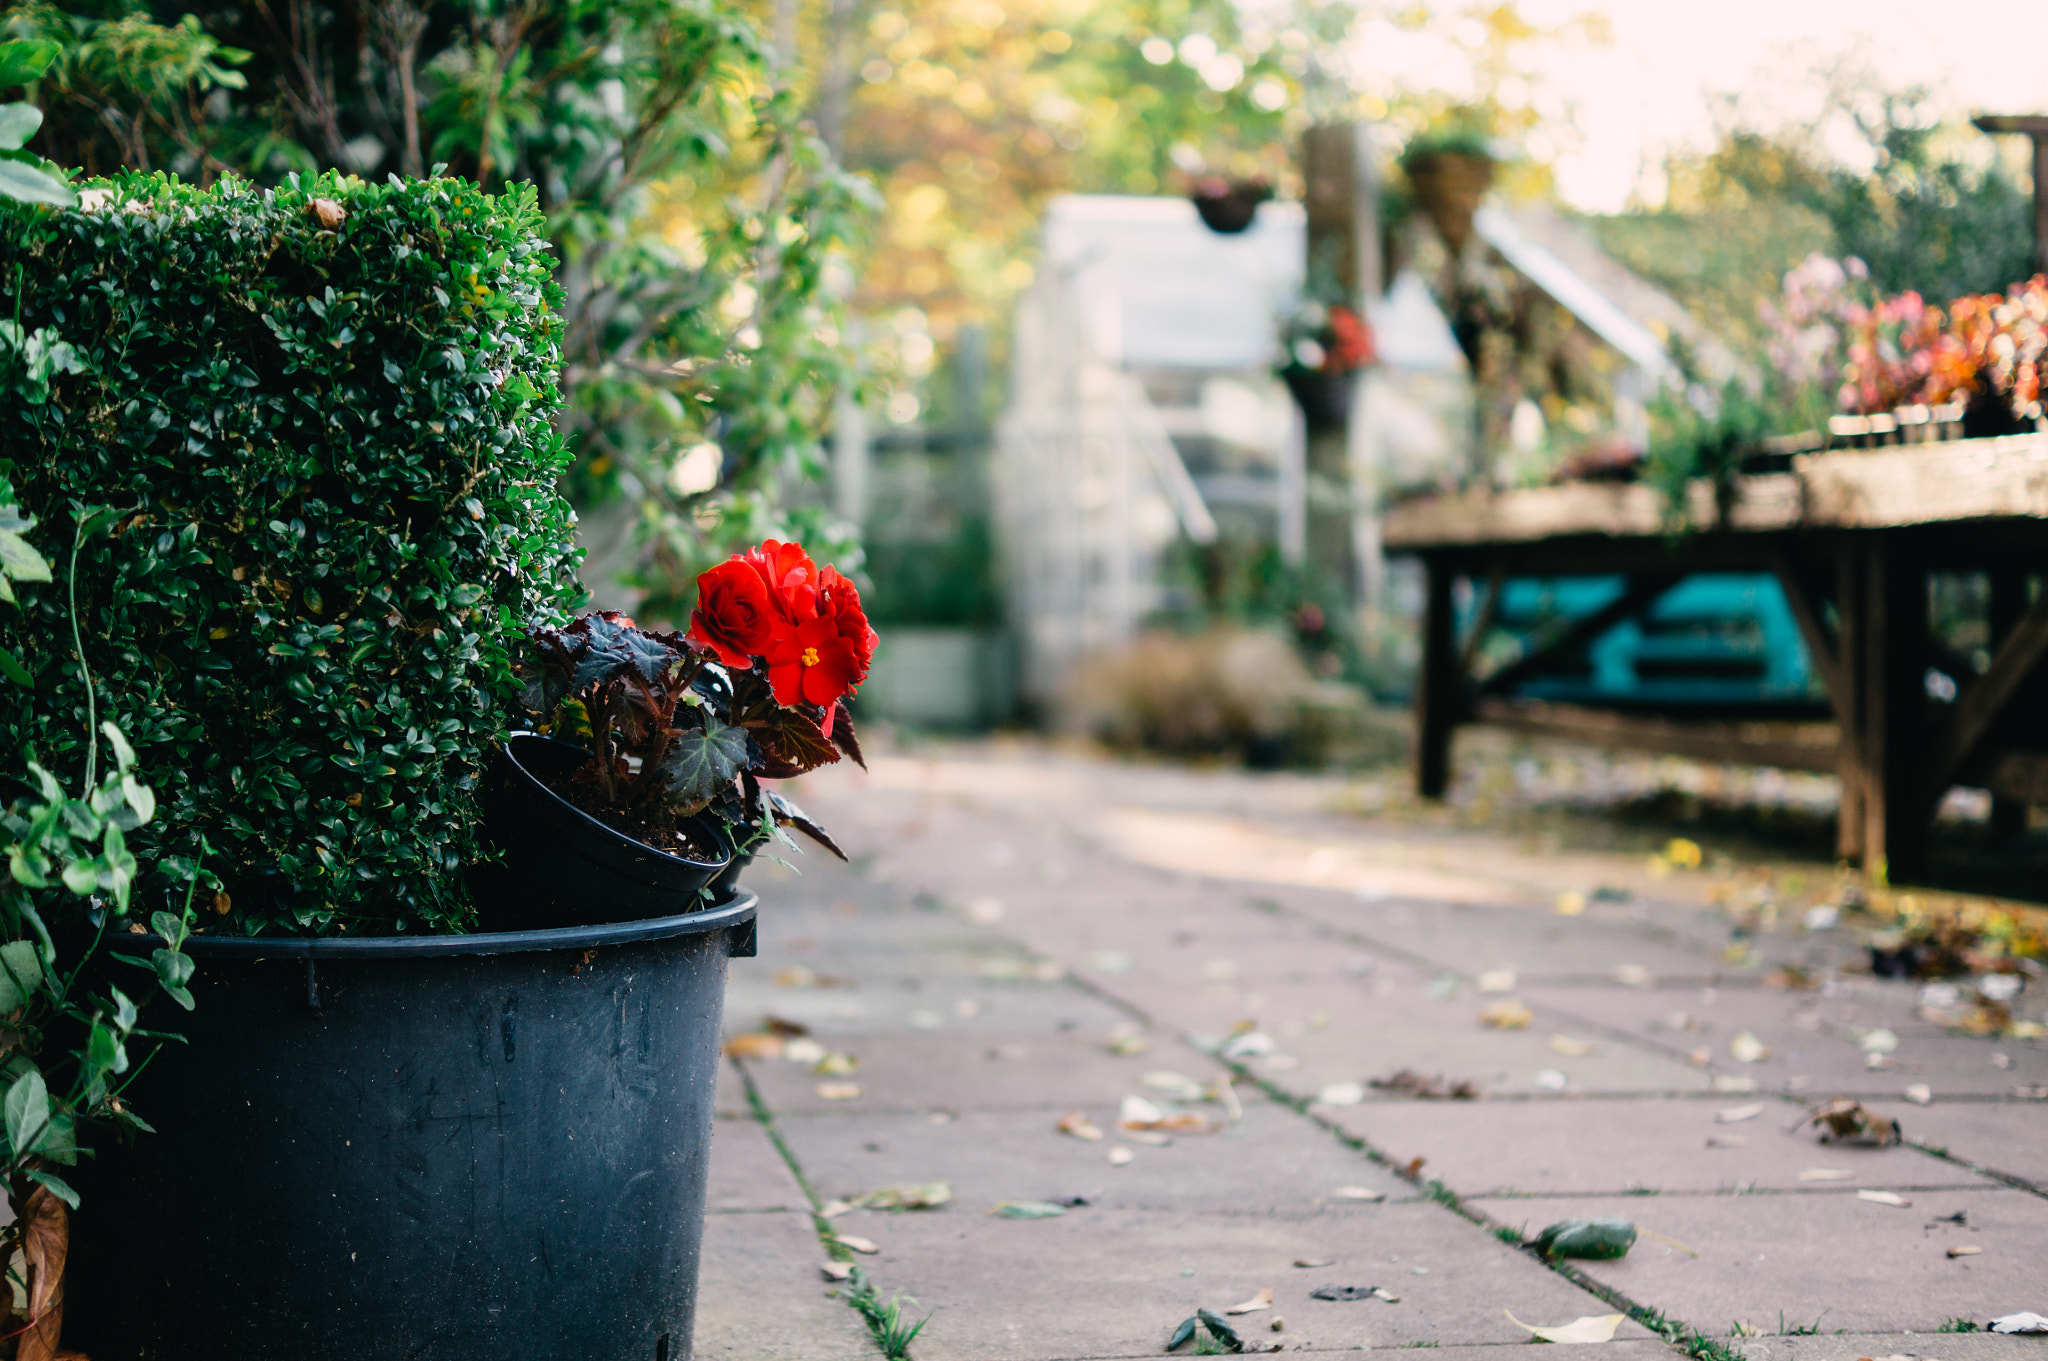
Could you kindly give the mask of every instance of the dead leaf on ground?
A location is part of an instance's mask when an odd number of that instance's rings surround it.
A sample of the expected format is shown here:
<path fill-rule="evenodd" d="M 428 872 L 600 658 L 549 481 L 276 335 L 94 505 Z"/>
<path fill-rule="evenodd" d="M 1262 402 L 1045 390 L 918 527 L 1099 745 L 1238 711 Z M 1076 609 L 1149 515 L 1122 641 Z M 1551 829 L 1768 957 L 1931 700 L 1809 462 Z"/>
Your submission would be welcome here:
<path fill-rule="evenodd" d="M 1311 1292 L 1310 1298 L 1330 1301 L 1351 1302 L 1380 1298 L 1393 1302 L 1379 1286 L 1349 1286 L 1325 1285 Z"/>
<path fill-rule="evenodd" d="M 820 1218 L 831 1219 L 852 1212 L 856 1207 L 851 1201 L 835 1198 L 826 1202 L 817 1211 Z"/>
<path fill-rule="evenodd" d="M 1228 1315 L 1239 1315 L 1270 1310 L 1273 1306 L 1275 1291 L 1271 1288 L 1263 1288 L 1252 1298 L 1229 1307 L 1223 1312 Z"/>
<path fill-rule="evenodd" d="M 1361 1104 L 1365 1097 L 1365 1089 L 1362 1084 L 1354 1082 L 1340 1082 L 1326 1085 L 1320 1090 L 1315 1099 L 1315 1103 L 1328 1106 L 1347 1106 Z"/>
<path fill-rule="evenodd" d="M 1562 1034 L 1553 1034 L 1548 1041 L 1548 1046 L 1551 1051 L 1567 1057 L 1580 1057 L 1590 1054 L 1594 1047 L 1589 1041 Z"/>
<path fill-rule="evenodd" d="M 1756 1063 L 1768 1058 L 1771 1052 L 1770 1047 L 1763 1043 L 1753 1032 L 1745 1031 L 1734 1036 L 1729 1045 L 1731 1056 L 1741 1063 Z"/>
<path fill-rule="evenodd" d="M 1071 1111 L 1059 1118 L 1056 1127 L 1057 1131 L 1082 1140 L 1097 1141 L 1103 1139 L 1103 1132 L 1083 1112 Z"/>
<path fill-rule="evenodd" d="M 1317 1268 L 1335 1265 L 1335 1259 L 1296 1259 L 1293 1263 L 1294 1268 Z"/>
<path fill-rule="evenodd" d="M 816 1095 L 823 1100 L 852 1100 L 861 1096 L 862 1090 L 860 1084 L 851 1082 L 823 1082 L 816 1084 Z"/>
<path fill-rule="evenodd" d="M 1750 1120 L 1761 1114 L 1765 1108 L 1761 1102 L 1746 1105 L 1721 1109 L 1716 1114 L 1717 1123 L 1737 1123 Z"/>
<path fill-rule="evenodd" d="M 833 1051 L 828 1053 L 814 1064 L 811 1071 L 814 1075 L 831 1077 L 842 1076 L 849 1076 L 858 1071 L 860 1064 L 859 1056 L 839 1051 Z"/>
<path fill-rule="evenodd" d="M 1169 1071 L 1155 1071 L 1143 1075 L 1139 1080 L 1141 1085 L 1179 1100 L 1199 1100 L 1207 1090 L 1204 1085 L 1181 1073 Z"/>
<path fill-rule="evenodd" d="M 1134 1031 L 1121 1031 L 1110 1036 L 1107 1047 L 1111 1053 L 1120 1056 L 1135 1056 L 1148 1052 L 1152 1043 L 1144 1035 Z"/>
<path fill-rule="evenodd" d="M 1516 998 L 1489 1005 L 1479 1013 L 1479 1021 L 1483 1026 L 1502 1029 L 1526 1029 L 1535 1018 L 1530 1008 Z"/>
<path fill-rule="evenodd" d="M 829 1053 L 824 1046 L 813 1039 L 799 1037 L 786 1040 L 783 1050 L 783 1058 L 791 1063 L 808 1065 L 822 1060 Z"/>
<path fill-rule="evenodd" d="M 1513 969 L 1495 969 L 1481 972 L 1476 979 L 1476 989 L 1482 993 L 1495 994 L 1512 992 L 1516 986 L 1517 976 Z"/>
<path fill-rule="evenodd" d="M 772 1014 L 764 1017 L 761 1028 L 768 1033 L 787 1039 L 799 1038 L 809 1035 L 810 1031 L 808 1025 Z"/>
<path fill-rule="evenodd" d="M 809 988 L 826 989 L 852 986 L 849 980 L 822 974 L 806 965 L 794 965 L 778 971 L 770 979 L 776 986 L 794 988 Z"/>
<path fill-rule="evenodd" d="M 1858 1200 L 1899 1208 L 1905 1208 L 1910 1206 L 1912 1202 L 1890 1191 L 1864 1189 L 1857 1192 Z"/>
<path fill-rule="evenodd" d="M 1547 1256 L 1592 1260 L 1611 1260 L 1625 1256 L 1637 1239 L 1637 1229 L 1631 1221 L 1618 1218 L 1578 1218 L 1556 1222 L 1543 1229 L 1530 1244 L 1535 1250 Z"/>
<path fill-rule="evenodd" d="M 1168 1112 L 1142 1098 L 1128 1095 L 1123 1098 L 1118 1121 L 1119 1130 L 1134 1133 L 1196 1133 L 1207 1132 L 1218 1127 L 1209 1117 L 1194 1111 Z"/>
<path fill-rule="evenodd" d="M 866 1255 L 874 1255 L 880 1252 L 878 1245 L 863 1237 L 851 1235 L 836 1235 L 832 1241 L 849 1250 Z"/>
<path fill-rule="evenodd" d="M 1449 1085 L 1442 1075 L 1430 1076 L 1404 1068 L 1385 1078 L 1371 1079 L 1368 1085 L 1378 1090 L 1404 1092 L 1418 1099 L 1440 1099 L 1475 1100 L 1480 1098 L 1481 1093 L 1477 1083 L 1465 1079 Z"/>
<path fill-rule="evenodd" d="M 66 1205 L 43 1187 L 37 1186 L 24 1203 L 25 1222 L 18 1240 L 23 1272 L 27 1280 L 26 1314 L 29 1321 L 17 1344 L 19 1361 L 56 1361 L 64 1311 L 64 1275 L 69 1243 L 69 1214 Z"/>
<path fill-rule="evenodd" d="M 917 1210 L 938 1208 L 953 1200 L 953 1192 L 948 1181 L 938 1180 L 933 1182 L 896 1184 L 864 1192 L 849 1198 L 852 1204 L 861 1208 L 881 1210 Z"/>
<path fill-rule="evenodd" d="M 1065 1207 L 1046 1201 L 1003 1201 L 987 1212 L 993 1216 L 1009 1219 L 1041 1219 L 1061 1216 L 1066 1213 Z"/>
<path fill-rule="evenodd" d="M 754 1032 L 735 1035 L 725 1043 L 723 1053 L 730 1058 L 759 1059 L 773 1059 L 781 1057 L 785 1043 L 782 1037 L 767 1033 Z"/>
<path fill-rule="evenodd" d="M 2048 1334 L 2048 1317 L 2028 1310 L 1994 1319 L 1990 1325 L 1990 1331 L 1996 1333 L 2019 1334 Z"/>
<path fill-rule="evenodd" d="M 1802 1182 L 1837 1181 L 1851 1179 L 1855 1175 L 1853 1171 L 1845 1169 L 1807 1168 L 1798 1173 L 1798 1179 Z"/>
<path fill-rule="evenodd" d="M 1107 1151 L 1107 1161 L 1113 1166 L 1126 1166 L 1134 1160 L 1135 1156 L 1133 1149 L 1120 1145 L 1111 1147 Z"/>
<path fill-rule="evenodd" d="M 1525 1324 L 1510 1312 L 1504 1311 L 1511 1322 L 1544 1342 L 1567 1344 L 1589 1344 L 1610 1342 L 1626 1316 L 1618 1313 L 1601 1316 L 1584 1316 L 1568 1324 L 1546 1327 Z"/>
<path fill-rule="evenodd" d="M 1981 1247 L 1974 1245 L 1958 1245 L 1949 1247 L 1946 1251 L 1946 1255 L 1952 1259 L 1967 1256 L 1980 1255 L 1983 1251 Z"/>
<path fill-rule="evenodd" d="M 1933 1097 L 1930 1084 L 1916 1083 L 1907 1085 L 1903 1094 L 1908 1101 L 1918 1105 L 1926 1106 L 1931 1104 Z"/>
<path fill-rule="evenodd" d="M 837 1282 L 849 1279 L 853 1269 L 853 1264 L 849 1262 L 837 1261 L 827 1261 L 821 1265 L 821 1270 L 826 1279 Z"/>
<path fill-rule="evenodd" d="M 1388 1197 L 1386 1192 L 1360 1186 L 1339 1187 L 1331 1193 L 1333 1199 L 1370 1202 L 1383 1201 Z"/>
<path fill-rule="evenodd" d="M 1425 1156 L 1416 1156 L 1403 1166 L 1403 1174 L 1408 1178 L 1413 1179 L 1419 1177 L 1420 1171 L 1427 1161 Z"/>
<path fill-rule="evenodd" d="M 1823 1127 L 1822 1141 L 1858 1143 L 1887 1147 L 1901 1142 L 1901 1132 L 1897 1121 L 1871 1110 L 1854 1100 L 1845 1098 L 1833 1101 L 1809 1111 L 1802 1124 Z"/>

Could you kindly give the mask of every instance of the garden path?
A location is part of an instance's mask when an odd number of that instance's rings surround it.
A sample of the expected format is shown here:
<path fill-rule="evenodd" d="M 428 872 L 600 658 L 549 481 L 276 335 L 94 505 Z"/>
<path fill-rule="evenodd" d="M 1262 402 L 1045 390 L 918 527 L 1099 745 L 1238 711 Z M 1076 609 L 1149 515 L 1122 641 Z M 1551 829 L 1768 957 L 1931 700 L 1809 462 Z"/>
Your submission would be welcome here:
<path fill-rule="evenodd" d="M 1916 986 L 1843 970 L 1868 956 L 1853 920 L 1809 930 L 1809 905 L 1839 894 L 1827 867 L 1679 868 L 1630 852 L 1569 850 L 1388 807 L 1346 780 L 1124 764 L 990 744 L 891 755 L 807 778 L 795 794 L 854 856 L 750 871 L 763 902 L 759 958 L 733 963 L 727 1035 L 758 1034 L 771 1016 L 808 1030 L 795 1047 L 759 1040 L 722 1070 L 697 1345 L 699 1358 L 824 1361 L 885 1354 L 823 1265 L 822 1232 L 878 1252 L 837 1250 L 925 1328 L 908 1351 L 918 1361 L 1044 1361 L 1159 1356 L 1182 1319 L 1271 1296 L 1271 1307 L 1228 1317 L 1252 1351 L 1425 1347 L 1480 1361 L 1539 1327 L 1621 1313 L 1610 1361 L 1693 1354 L 1725 1361 L 1855 1361 L 1859 1357 L 2045 1361 L 2048 1338 L 1944 1331 L 2048 1304 L 2048 1047 L 2040 1038 L 1966 1038 L 1920 1016 Z M 1548 1265 L 1509 1240 L 1572 1216 L 1625 1216 L 1643 1232 L 1623 1259 Z M 1902 1123 L 1907 1142 L 1887 1149 L 1822 1143 L 1801 1118 L 1813 1103 L 1848 1096 Z M 880 1188 L 945 1181 L 952 1199 L 938 1209 L 815 1211 Z M 1425 1099 L 1371 1084 L 1404 1071 L 1474 1085 L 1480 1100 Z M 1134 1097 L 1207 1132 L 1120 1130 Z M 1061 1203 L 1057 1217 L 1008 1218 L 993 1208 Z M 1314 1299 L 1327 1286 L 1379 1288 L 1362 1300 Z M 1101 1138 L 1059 1132 L 1071 1111 Z M 2017 1009 L 2040 1012 L 2038 981 Z"/>

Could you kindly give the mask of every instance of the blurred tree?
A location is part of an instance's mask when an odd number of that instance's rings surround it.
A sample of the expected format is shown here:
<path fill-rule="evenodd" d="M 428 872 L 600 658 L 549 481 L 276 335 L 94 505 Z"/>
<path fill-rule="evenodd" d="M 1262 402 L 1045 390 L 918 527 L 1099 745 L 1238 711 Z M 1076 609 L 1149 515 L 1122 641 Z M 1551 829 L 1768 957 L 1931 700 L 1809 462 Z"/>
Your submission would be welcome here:
<path fill-rule="evenodd" d="M 88 170 L 159 166 L 204 180 L 232 170 L 264 180 L 328 165 L 367 175 L 421 173 L 437 161 L 492 188 L 515 179 L 537 183 L 560 257 L 565 406 L 559 426 L 580 457 L 569 478 L 572 498 L 622 543 L 598 542 L 605 568 L 626 567 L 652 616 L 673 618 L 689 598 L 694 573 L 736 542 L 780 532 L 855 571 L 859 550 L 829 514 L 787 493 L 821 473 L 818 438 L 847 365 L 838 311 L 851 283 L 850 252 L 873 194 L 836 166 L 777 72 L 757 16 L 733 0 L 210 0 L 173 22 L 174 0 L 22 0 L 0 20 L 9 36 L 57 40 L 63 51 L 39 94 L 52 113 L 36 149 Z"/>

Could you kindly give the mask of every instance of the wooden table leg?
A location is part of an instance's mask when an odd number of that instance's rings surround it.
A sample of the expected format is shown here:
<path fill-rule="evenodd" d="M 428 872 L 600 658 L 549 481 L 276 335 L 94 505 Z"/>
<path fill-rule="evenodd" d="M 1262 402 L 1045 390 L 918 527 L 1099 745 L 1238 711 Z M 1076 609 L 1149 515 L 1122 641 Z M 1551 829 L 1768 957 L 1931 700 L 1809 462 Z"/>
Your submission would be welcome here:
<path fill-rule="evenodd" d="M 1989 631 L 1988 648 L 1994 656 L 2027 609 L 2027 580 L 2024 565 L 2001 561 L 1990 570 Z M 2008 840 L 2026 831 L 2028 808 L 2026 802 L 2006 796 L 1994 795 L 1991 810 L 1991 829 L 1995 839 Z"/>
<path fill-rule="evenodd" d="M 1865 583 L 1863 577 L 1863 555 L 1860 547 L 1849 543 L 1838 550 L 1836 596 L 1838 622 L 1836 640 L 1839 693 L 1831 696 L 1837 711 L 1841 733 L 1837 766 L 1840 788 L 1836 854 L 1842 862 L 1863 865 L 1865 844 L 1864 797 L 1864 694 L 1866 689 L 1867 655 L 1864 645 Z"/>
<path fill-rule="evenodd" d="M 1866 867 L 1895 883 L 1924 880 L 1933 807 L 1925 788 L 1925 757 L 1930 740 L 1925 683 L 1928 647 L 1928 599 L 1926 571 L 1907 544 L 1888 536 L 1874 538 L 1865 549 L 1865 630 L 1866 686 L 1864 694 L 1864 851 Z"/>
<path fill-rule="evenodd" d="M 1441 799 L 1449 787 L 1452 736 L 1462 708 L 1464 679 L 1460 671 L 1455 635 L 1452 590 L 1455 573 L 1442 559 L 1426 558 L 1421 668 L 1416 687 L 1417 760 L 1415 781 L 1420 798 Z"/>

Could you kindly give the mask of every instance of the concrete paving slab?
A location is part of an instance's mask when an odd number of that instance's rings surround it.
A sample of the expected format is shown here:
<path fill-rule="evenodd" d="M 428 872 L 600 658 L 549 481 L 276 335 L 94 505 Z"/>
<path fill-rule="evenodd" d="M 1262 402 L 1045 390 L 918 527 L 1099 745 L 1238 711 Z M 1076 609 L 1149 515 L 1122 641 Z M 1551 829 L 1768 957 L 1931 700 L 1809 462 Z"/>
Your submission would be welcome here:
<path fill-rule="evenodd" d="M 1533 1007 L 1629 1033 L 1676 1054 L 1705 1048 L 1718 1071 L 1752 1077 L 1765 1089 L 1815 1092 L 1817 1099 L 1835 1095 L 1897 1097 L 1911 1084 L 1926 1083 L 1936 1095 L 2005 1095 L 2015 1087 L 2048 1084 L 2048 1042 L 1961 1036 L 1913 1016 L 1913 990 L 1904 986 L 1855 979 L 1843 982 L 1837 995 L 1752 988 L 1531 988 L 1523 996 Z M 1877 1029 L 1889 1030 L 1898 1041 L 1881 1068 L 1870 1068 L 1862 1037 Z M 1743 1031 L 1752 1034 L 1771 1051 L 1762 1062 L 1739 1064 L 1730 1053 L 1731 1040 Z M 2006 1055 L 2006 1067 L 1995 1064 L 1996 1054 Z"/>
<path fill-rule="evenodd" d="M 707 1214 L 701 1259 L 694 1353 L 698 1361 L 872 1361 L 880 1355 L 863 1320 L 841 1299 L 833 1296 L 818 1267 L 825 1257 L 807 1216 L 793 1213 Z"/>
<path fill-rule="evenodd" d="M 721 1119 L 733 1119 L 752 1118 L 753 1113 L 740 1074 L 727 1062 L 721 1062 L 718 1068 L 714 1096 L 714 1117 Z"/>
<path fill-rule="evenodd" d="M 1339 1126 L 1398 1160 L 1426 1156 L 1426 1172 L 1465 1196 L 1587 1194 L 1618 1194 L 1638 1189 L 1710 1193 L 1748 1188 L 1799 1190 L 1817 1184 L 1800 1174 L 1815 1169 L 1852 1171 L 1856 1185 L 1872 1187 L 1987 1187 L 1994 1182 L 1905 1145 L 1882 1149 L 1820 1145 L 1812 1132 L 1787 1132 L 1803 1108 L 1788 1102 L 1721 1097 L 1678 1099 L 1378 1102 L 1326 1112 Z M 1743 1114 L 1761 1103 L 1763 1111 L 1730 1124 L 1718 1120 L 1720 1112 Z"/>
<path fill-rule="evenodd" d="M 1080 1209 L 1056 1219 L 1017 1221 L 967 1214 L 900 1215 L 866 1232 L 883 1250 L 869 1268 L 882 1290 L 912 1293 L 933 1316 L 916 1348 L 917 1361 L 1010 1361 L 1159 1356 L 1172 1329 L 1198 1306 L 1220 1311 L 1269 1287 L 1276 1291 L 1274 1311 L 1246 1316 L 1248 1334 L 1279 1314 L 1291 1339 L 1324 1349 L 1517 1342 L 1526 1337 L 1501 1311 L 1541 1325 L 1612 1312 L 1603 1302 L 1436 1205 L 1423 1203 L 1296 1217 Z M 1400 1303 L 1316 1301 L 1308 1296 L 1317 1285 L 1383 1285 Z M 1296 1260 L 1335 1259 L 1332 1267 L 1298 1270 Z M 1618 1337 L 1646 1338 L 1647 1330 L 1625 1321 Z"/>
<path fill-rule="evenodd" d="M 1872 1108 L 1899 1121 L 1908 1141 L 1946 1150 L 1950 1155 L 2048 1190 L 2048 1100 L 2006 1101 L 1939 1101 L 1927 1106 L 1901 1102 L 1872 1102 Z"/>
<path fill-rule="evenodd" d="M 2039 1336 L 2005 1335 L 1981 1332 L 1921 1334 L 1917 1333 L 1856 1334 L 1730 1339 L 1728 1344 L 1750 1361 L 1857 1361 L 1861 1358 L 1907 1357 L 1915 1361 L 2038 1361 L 2048 1350 Z"/>
<path fill-rule="evenodd" d="M 1084 1111 L 1106 1137 L 1088 1142 L 1056 1131 L 1063 1109 L 967 1113 L 938 1125 L 924 1114 L 785 1116 L 777 1126 L 820 1194 L 843 1197 L 885 1185 L 946 1179 L 957 1198 L 949 1213 L 976 1215 L 1005 1200 L 1086 1196 L 1094 1206 L 1110 1209 L 1302 1214 L 1323 1208 L 1339 1188 L 1365 1187 L 1396 1199 L 1414 1195 L 1413 1188 L 1284 1107 L 1259 1102 L 1246 1107 L 1243 1122 L 1216 1133 L 1180 1135 L 1164 1148 L 1120 1140 L 1114 1129 L 1115 1107 L 1097 1107 Z M 885 1223 L 897 1216 L 862 1211 L 849 1222 Z M 1110 1164 L 1107 1153 L 1121 1146 L 1132 1156 L 1122 1167 Z"/>
<path fill-rule="evenodd" d="M 988 1032 L 1085 1030 L 1105 1034 L 1132 1021 L 1131 1015 L 1077 987 L 1028 979 L 938 978 L 926 980 L 911 974 L 889 979 L 869 978 L 859 987 L 782 987 L 756 976 L 728 984 L 726 1026 L 728 1034 L 753 1028 L 772 1015 L 804 1025 L 822 1040 L 836 1035 L 871 1034 L 915 1030 Z"/>
<path fill-rule="evenodd" d="M 815 1075 L 809 1066 L 780 1060 L 750 1061 L 749 1069 L 771 1109 L 777 1113 L 1023 1109 L 1115 1105 L 1125 1093 L 1143 1090 L 1138 1081 L 1146 1071 L 1171 1066 L 1204 1082 L 1212 1078 L 1187 1066 L 1200 1056 L 1176 1057 L 1170 1065 L 1154 1054 L 1120 1058 L 1107 1052 L 1099 1034 L 1030 1032 L 932 1033 L 910 1031 L 889 1036 L 852 1037 L 843 1050 L 859 1059 L 859 1070 L 843 1077 Z M 820 1083 L 849 1083 L 860 1088 L 857 1096 L 847 1099 L 819 1095 Z"/>
<path fill-rule="evenodd" d="M 1578 1264 L 1592 1278 L 1717 1338 L 1739 1320 L 1768 1333 L 1815 1325 L 1866 1332 L 1933 1332 L 1951 1318 L 1983 1320 L 2041 1302 L 2041 1262 L 2048 1253 L 2048 1200 L 2015 1190 L 1948 1190 L 1914 1193 L 1905 1209 L 1860 1200 L 1855 1189 L 1788 1194 L 1545 1199 L 1540 1201 L 1480 1199 L 1470 1203 L 1502 1223 L 1534 1227 L 1568 1217 L 1626 1217 L 1699 1253 L 1695 1258 L 1658 1240 L 1640 1240 L 1623 1260 Z M 1949 1259 L 1947 1248 L 1978 1245 L 1982 1254 Z M 1967 1223 L 1942 1222 L 1960 1212 Z"/>
<path fill-rule="evenodd" d="M 777 1211 L 808 1212 L 809 1203 L 764 1128 L 753 1118 L 714 1120 L 707 1184 L 707 1210 L 720 1213 Z"/>

